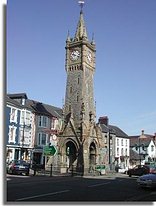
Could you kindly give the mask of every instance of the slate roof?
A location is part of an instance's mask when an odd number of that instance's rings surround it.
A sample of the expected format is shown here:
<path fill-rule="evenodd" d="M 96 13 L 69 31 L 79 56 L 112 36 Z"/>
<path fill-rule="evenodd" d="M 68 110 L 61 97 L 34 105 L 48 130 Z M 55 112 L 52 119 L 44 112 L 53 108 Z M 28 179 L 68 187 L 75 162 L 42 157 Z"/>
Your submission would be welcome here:
<path fill-rule="evenodd" d="M 28 99 L 26 93 L 20 93 L 18 94 L 7 94 L 6 97 L 6 102 L 9 102 L 21 108 L 28 108 L 33 111 L 37 113 L 38 114 L 44 115 L 57 117 L 58 118 L 62 117 L 62 109 L 51 105 L 45 104 L 44 103 L 33 100 Z M 25 105 L 22 105 L 18 100 L 21 98 L 25 98 L 26 102 L 25 101 Z"/>
<path fill-rule="evenodd" d="M 25 94 L 27 93 L 15 93 L 17 94 L 13 93 L 15 94 L 8 94 L 6 95 L 12 99 L 16 99 L 23 98 L 28 99 L 27 95 Z"/>
<path fill-rule="evenodd" d="M 118 127 L 117 126 L 109 125 L 109 127 L 115 131 L 116 136 L 124 138 L 124 137 L 127 138 L 128 138 L 128 135 L 124 132 Z"/>
<path fill-rule="evenodd" d="M 32 100 L 28 99 L 27 101 L 26 99 L 26 105 L 33 108 L 35 112 L 41 114 L 51 116 L 51 115 L 58 118 L 62 117 L 62 109 L 57 107 L 55 107 L 51 105 L 46 104 Z"/>
<path fill-rule="evenodd" d="M 100 126 L 102 130 L 103 133 L 106 133 L 110 131 L 111 134 L 115 134 L 117 137 L 128 138 L 128 135 L 124 132 L 118 127 L 113 125 L 109 125 L 107 126 L 104 124 L 100 124 Z"/>
<path fill-rule="evenodd" d="M 152 140 L 153 136 L 154 135 L 145 134 L 143 135 L 147 138 L 151 138 Z M 129 136 L 130 139 L 137 138 L 141 137 L 139 136 L 141 135 L 137 135 L 135 136 Z"/>
<path fill-rule="evenodd" d="M 23 106 L 17 101 L 8 97 L 7 95 L 5 98 L 6 103 L 9 103 L 13 105 L 14 106 L 18 106 L 16 107 L 22 108 Z"/>
<path fill-rule="evenodd" d="M 139 138 L 141 139 L 137 138 L 131 138 L 130 141 L 130 147 L 133 147 L 140 144 L 140 145 L 143 144 L 144 144 L 145 147 L 148 147 L 151 141 L 151 138 Z"/>

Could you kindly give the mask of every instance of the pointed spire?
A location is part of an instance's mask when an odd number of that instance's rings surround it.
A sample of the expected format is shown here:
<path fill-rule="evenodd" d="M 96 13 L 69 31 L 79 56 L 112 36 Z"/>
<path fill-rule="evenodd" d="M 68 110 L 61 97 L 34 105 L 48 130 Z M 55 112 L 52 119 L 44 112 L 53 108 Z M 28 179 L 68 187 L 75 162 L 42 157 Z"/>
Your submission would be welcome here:
<path fill-rule="evenodd" d="M 94 44 L 95 46 L 94 34 L 93 32 L 92 37 L 91 45 L 92 44 Z"/>
<path fill-rule="evenodd" d="M 83 12 L 81 8 L 79 21 L 77 27 L 77 29 L 75 35 L 75 40 L 81 40 L 82 38 L 86 38 L 88 41 L 87 33 L 84 20 L 83 16 Z"/>
<path fill-rule="evenodd" d="M 69 30 L 68 31 L 66 42 L 70 41 L 70 37 Z"/>

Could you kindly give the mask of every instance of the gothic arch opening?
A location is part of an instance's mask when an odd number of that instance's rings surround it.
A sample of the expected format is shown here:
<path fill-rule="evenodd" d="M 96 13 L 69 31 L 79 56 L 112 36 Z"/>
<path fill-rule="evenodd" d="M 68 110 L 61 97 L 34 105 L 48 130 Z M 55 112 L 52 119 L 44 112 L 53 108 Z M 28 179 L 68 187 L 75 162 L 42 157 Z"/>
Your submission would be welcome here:
<path fill-rule="evenodd" d="M 66 144 L 66 151 L 67 163 L 67 167 L 70 169 L 73 167 L 71 166 L 77 164 L 75 162 L 77 158 L 77 150 L 75 145 L 72 141 L 68 141 Z"/>
<path fill-rule="evenodd" d="M 96 146 L 94 142 L 93 141 L 90 145 L 89 150 L 89 162 L 90 166 L 94 166 L 96 163 Z"/>

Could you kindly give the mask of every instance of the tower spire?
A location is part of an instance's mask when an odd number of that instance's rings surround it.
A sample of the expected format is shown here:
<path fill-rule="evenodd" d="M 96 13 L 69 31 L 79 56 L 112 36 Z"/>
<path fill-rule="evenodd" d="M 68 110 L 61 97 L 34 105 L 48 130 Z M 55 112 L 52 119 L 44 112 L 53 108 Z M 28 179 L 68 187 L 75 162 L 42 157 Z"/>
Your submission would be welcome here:
<path fill-rule="evenodd" d="M 79 4 L 81 8 L 80 14 L 81 13 L 82 13 L 83 6 L 85 2 L 82 0 L 77 2 L 79 3 Z"/>
<path fill-rule="evenodd" d="M 75 40 L 79 40 L 78 41 L 82 39 L 83 38 L 84 38 L 88 39 L 87 34 L 87 33 L 84 20 L 83 15 L 83 11 L 82 10 L 84 2 L 85 1 L 81 1 L 77 2 L 79 3 L 81 8 L 80 12 L 80 16 L 79 21 L 77 27 L 77 29 L 75 35 Z"/>

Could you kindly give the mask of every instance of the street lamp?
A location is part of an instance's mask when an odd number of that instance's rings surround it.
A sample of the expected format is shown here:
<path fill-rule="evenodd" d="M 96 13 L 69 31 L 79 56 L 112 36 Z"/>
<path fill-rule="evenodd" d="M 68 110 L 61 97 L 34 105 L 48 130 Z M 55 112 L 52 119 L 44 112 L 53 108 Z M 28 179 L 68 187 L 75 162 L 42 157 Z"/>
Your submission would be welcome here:
<path fill-rule="evenodd" d="M 112 140 L 112 136 L 110 135 L 111 129 L 109 129 L 108 134 L 109 139 L 108 143 L 109 143 L 108 147 L 109 153 L 108 151 L 109 159 L 109 164 L 111 170 L 111 141 L 109 140 Z"/>
<path fill-rule="evenodd" d="M 141 159 L 140 146 L 140 137 L 138 138 L 139 142 L 139 156 L 140 166 L 141 164 Z"/>
<path fill-rule="evenodd" d="M 24 140 L 25 130 L 25 122 L 23 122 L 23 126 L 22 135 L 22 143 L 21 147 L 20 160 L 24 159 L 22 157 L 22 156 L 24 144 Z"/>

